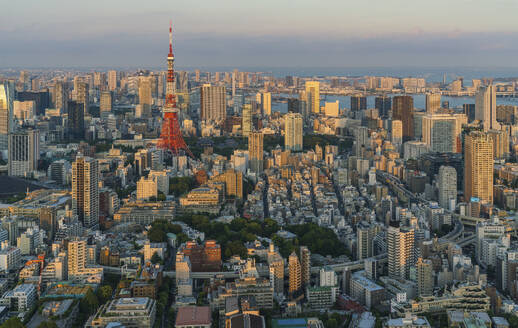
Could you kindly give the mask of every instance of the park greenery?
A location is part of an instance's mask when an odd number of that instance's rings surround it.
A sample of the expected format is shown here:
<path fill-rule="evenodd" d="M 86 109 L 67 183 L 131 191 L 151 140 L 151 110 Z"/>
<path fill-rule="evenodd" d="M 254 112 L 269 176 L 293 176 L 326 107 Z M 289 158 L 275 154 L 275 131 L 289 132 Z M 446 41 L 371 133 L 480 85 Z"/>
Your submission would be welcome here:
<path fill-rule="evenodd" d="M 168 221 L 162 220 L 157 220 L 153 222 L 151 227 L 148 232 L 148 237 L 151 242 L 167 242 L 167 233 L 174 233 L 177 238 L 177 243 L 182 243 L 188 240 L 188 237 L 182 232 L 182 228 L 180 225 L 172 223 Z"/>
<path fill-rule="evenodd" d="M 238 255 L 242 257 L 247 257 L 247 250 L 244 244 L 255 240 L 259 237 L 270 238 L 278 246 L 281 254 L 285 257 L 303 245 L 308 247 L 312 253 L 317 253 L 325 256 L 329 255 L 336 256 L 346 254 L 346 249 L 331 229 L 325 228 L 312 223 L 289 226 L 285 229 L 294 233 L 298 236 L 290 240 L 281 238 L 276 233 L 281 229 L 277 222 L 268 218 L 263 221 L 238 218 L 229 223 L 217 222 L 206 215 L 184 215 L 176 218 L 176 220 L 183 222 L 195 229 L 205 233 L 205 239 L 215 239 L 222 247 L 222 254 L 224 258 L 229 258 L 234 255 Z M 179 243 L 186 241 L 186 236 L 181 233 L 181 227 L 176 224 L 164 221 L 154 221 L 148 233 L 149 239 L 153 242 L 165 242 L 167 238 L 166 233 L 171 232 L 177 235 Z"/>
<path fill-rule="evenodd" d="M 86 322 L 91 315 L 95 314 L 100 306 L 111 300 L 113 295 L 113 291 L 116 287 L 117 283 L 121 276 L 105 274 L 104 284 L 101 286 L 94 292 L 92 288 L 89 288 L 84 297 L 80 299 L 79 304 L 79 312 L 73 325 L 73 327 L 83 327 Z"/>
<path fill-rule="evenodd" d="M 169 189 L 172 194 L 176 197 L 178 197 L 188 192 L 194 188 L 196 187 L 196 181 L 194 177 L 173 177 L 169 179 Z"/>
<path fill-rule="evenodd" d="M 328 145 L 334 145 L 338 146 L 340 152 L 348 151 L 351 149 L 353 141 L 351 138 L 342 138 L 332 135 L 311 135 L 305 134 L 303 137 L 303 146 L 304 150 L 314 149 L 318 143 L 321 147 Z M 213 144 L 213 152 L 229 158 L 236 149 L 244 150 L 248 149 L 248 138 L 237 136 L 235 137 L 224 136 L 220 137 L 212 137 L 211 140 Z M 263 144 L 264 151 L 270 151 L 274 149 L 278 146 L 284 146 L 284 137 L 277 135 L 264 135 Z M 198 159 L 203 152 L 203 147 L 199 145 L 200 138 L 196 137 L 186 137 L 185 140 L 190 150 Z"/>

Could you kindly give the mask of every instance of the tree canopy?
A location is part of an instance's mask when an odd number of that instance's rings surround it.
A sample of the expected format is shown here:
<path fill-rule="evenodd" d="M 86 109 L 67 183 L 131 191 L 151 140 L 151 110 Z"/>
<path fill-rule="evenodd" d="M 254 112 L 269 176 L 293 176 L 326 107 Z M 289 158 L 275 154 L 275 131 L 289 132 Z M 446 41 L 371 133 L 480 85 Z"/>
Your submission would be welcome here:
<path fill-rule="evenodd" d="M 1 325 L 0 324 L 0 328 L 23 328 L 25 327 L 18 317 L 12 317 L 7 320 Z"/>

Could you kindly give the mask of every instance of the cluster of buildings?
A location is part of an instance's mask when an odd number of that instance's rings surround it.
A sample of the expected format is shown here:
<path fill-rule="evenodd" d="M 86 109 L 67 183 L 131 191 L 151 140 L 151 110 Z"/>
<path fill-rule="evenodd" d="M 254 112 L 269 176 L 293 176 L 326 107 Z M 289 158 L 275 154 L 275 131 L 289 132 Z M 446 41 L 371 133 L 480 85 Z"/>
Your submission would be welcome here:
<path fill-rule="evenodd" d="M 385 327 L 431 327 L 429 315 L 446 315 L 450 327 L 510 327 L 506 317 L 518 314 L 518 252 L 516 215 L 518 187 L 516 106 L 498 104 L 500 97 L 516 91 L 516 82 L 496 82 L 481 80 L 434 83 L 421 78 L 372 77 L 276 78 L 266 74 L 242 72 L 173 72 L 171 50 L 168 72 L 140 70 L 135 72 L 61 72 L 33 74 L 23 70 L 18 78 L 0 77 L 0 295 L 0 321 L 16 315 L 26 321 L 57 317 L 62 327 L 75 325 L 79 299 L 105 285 L 108 275 L 121 276 L 112 296 L 82 324 L 88 327 L 156 327 L 171 319 L 167 311 L 176 311 L 175 327 L 267 327 L 266 314 L 273 313 L 272 327 L 324 327 L 324 322 L 307 314 L 334 309 L 358 327 L 374 327 L 378 318 Z M 336 240 L 314 240 L 291 231 L 293 226 L 311 224 L 327 230 Z M 441 95 L 474 97 L 473 101 L 455 109 L 441 101 Z M 162 111 L 174 115 L 180 131 L 164 136 Z M 341 107 L 340 101 L 322 101 L 321 94 L 350 95 L 350 108 Z M 189 142 L 177 149 L 164 149 L 163 139 L 183 136 Z M 255 226 L 246 231 L 234 231 L 234 219 L 242 217 Z M 425 109 L 414 106 L 414 94 L 425 94 Z M 213 240 L 246 233 L 246 244 L 236 240 Z M 266 234 L 261 224 L 277 225 L 280 230 Z M 152 226 L 158 222 L 177 231 L 157 231 Z M 274 110 L 278 104 L 287 105 L 286 113 Z M 44 306 L 40 314 L 33 311 L 40 302 Z"/>

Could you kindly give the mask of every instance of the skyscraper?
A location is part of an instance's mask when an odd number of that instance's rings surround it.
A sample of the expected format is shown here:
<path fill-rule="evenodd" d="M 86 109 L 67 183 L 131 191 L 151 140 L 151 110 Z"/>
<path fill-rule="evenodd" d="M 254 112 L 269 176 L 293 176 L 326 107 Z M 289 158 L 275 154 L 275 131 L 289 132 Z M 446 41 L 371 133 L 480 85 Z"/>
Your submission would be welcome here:
<path fill-rule="evenodd" d="M 147 76 L 143 76 L 139 78 L 139 104 L 143 106 L 144 110 L 144 112 L 146 112 L 151 109 L 152 103 L 153 105 L 152 90 L 152 84 L 151 77 Z"/>
<path fill-rule="evenodd" d="M 390 96 L 388 96 L 382 95 L 384 96 L 379 96 L 375 98 L 375 108 L 378 109 L 379 116 L 384 118 L 389 116 L 389 112 L 392 108 L 392 100 Z"/>
<path fill-rule="evenodd" d="M 428 146 L 431 152 L 456 152 L 457 148 L 456 139 L 457 141 L 456 128 L 457 120 L 455 116 L 448 114 L 425 114 L 422 119 L 422 139 Z"/>
<path fill-rule="evenodd" d="M 417 278 L 418 296 L 431 296 L 433 292 L 434 285 L 433 268 L 432 262 L 430 260 L 419 258 L 417 261 Z"/>
<path fill-rule="evenodd" d="M 9 134 L 8 149 L 8 174 L 12 176 L 25 176 L 30 177 L 37 169 L 39 157 L 39 130 L 27 129 L 29 130 L 22 130 Z"/>
<path fill-rule="evenodd" d="M 263 139 L 264 137 L 262 133 L 258 132 L 251 132 L 248 138 L 248 147 L 249 153 L 250 167 L 251 171 L 257 173 L 262 173 L 264 164 L 263 161 Z"/>
<path fill-rule="evenodd" d="M 426 96 L 426 112 L 429 114 L 433 114 L 438 110 L 441 108 L 441 94 L 439 93 L 427 93 Z"/>
<path fill-rule="evenodd" d="M 252 105 L 250 104 L 244 104 L 242 110 L 242 135 L 245 136 L 249 136 L 251 131 L 252 131 Z"/>
<path fill-rule="evenodd" d="M 414 233 L 413 229 L 407 228 L 399 228 L 399 222 L 391 221 L 387 231 L 388 262 L 389 277 L 394 278 L 408 279 L 409 275 L 410 269 L 415 263 L 414 248 Z"/>
<path fill-rule="evenodd" d="M 310 113 L 319 113 L 320 111 L 320 85 L 318 81 L 306 81 L 305 85 L 305 89 L 307 100 L 308 108 Z"/>
<path fill-rule="evenodd" d="M 114 91 L 117 89 L 118 83 L 117 75 L 117 71 L 113 70 L 109 70 L 111 71 L 108 71 L 108 87 L 109 91 Z"/>
<path fill-rule="evenodd" d="M 300 253 L 301 275 L 301 284 L 304 286 L 308 286 L 310 282 L 311 274 L 311 260 L 310 262 L 311 253 L 307 247 L 305 246 L 301 246 L 300 249 Z"/>
<path fill-rule="evenodd" d="M 357 111 L 366 110 L 367 108 L 367 98 L 364 96 L 357 94 L 350 96 L 350 99 L 351 111 Z"/>
<path fill-rule="evenodd" d="M 400 120 L 394 120 L 392 121 L 391 132 L 391 140 L 394 145 L 400 145 L 402 144 L 403 130 L 402 125 L 402 121 Z"/>
<path fill-rule="evenodd" d="M 492 129 L 499 130 L 500 126 L 496 119 L 496 88 L 492 85 L 480 88 L 476 95 L 475 104 L 475 119 L 481 121 L 485 132 Z"/>
<path fill-rule="evenodd" d="M 489 137 L 493 143 L 493 159 L 500 159 L 506 157 L 509 153 L 509 132 L 502 130 L 491 130 L 487 132 Z"/>
<path fill-rule="evenodd" d="M 285 115 L 285 149 L 295 151 L 302 151 L 303 147 L 303 119 L 301 114 L 297 113 L 289 113 Z"/>
<path fill-rule="evenodd" d="M 467 103 L 463 104 L 463 111 L 464 113 L 467 117 L 469 123 L 470 123 L 475 120 L 475 104 L 472 104 Z"/>
<path fill-rule="evenodd" d="M 406 96 L 396 96 L 393 98 L 392 111 L 392 118 L 395 120 L 401 120 L 403 128 L 403 141 L 411 140 L 414 136 L 414 117 L 413 119 L 414 112 L 413 97 L 404 95 Z"/>
<path fill-rule="evenodd" d="M 78 156 L 72 166 L 72 205 L 73 213 L 78 216 L 79 220 L 82 221 L 85 227 L 92 227 L 98 224 L 99 220 L 99 199 L 98 184 L 99 172 L 97 160 L 88 157 Z"/>
<path fill-rule="evenodd" d="M 79 81 L 78 83 L 77 81 L 76 99 L 77 103 L 79 103 L 83 105 L 83 113 L 84 115 L 88 114 L 89 104 L 89 87 L 88 83 Z"/>
<path fill-rule="evenodd" d="M 112 103 L 113 105 L 112 98 L 112 93 L 109 91 L 105 91 L 101 93 L 100 102 L 100 112 L 111 112 L 112 108 Z"/>
<path fill-rule="evenodd" d="M 441 166 L 439 169 L 438 180 L 439 198 L 439 202 L 440 206 L 449 210 L 454 210 L 455 204 L 457 197 L 457 173 L 454 167 L 448 166 Z"/>
<path fill-rule="evenodd" d="M 4 150 L 8 149 L 8 134 L 12 131 L 13 127 L 13 111 L 14 89 L 14 85 L 8 82 L 0 85 L 0 150 Z"/>
<path fill-rule="evenodd" d="M 201 120 L 206 121 L 223 121 L 226 117 L 226 92 L 224 86 L 212 86 L 209 84 L 204 84 L 201 89 L 200 99 L 201 113 Z"/>
<path fill-rule="evenodd" d="M 270 92 L 266 92 L 262 94 L 262 112 L 264 116 L 270 116 L 271 114 L 271 94 Z"/>
<path fill-rule="evenodd" d="M 68 95 L 68 90 L 66 87 L 65 83 L 63 81 L 59 81 L 55 83 L 54 91 L 55 101 L 54 105 L 56 109 L 60 109 L 62 113 L 67 113 Z"/>
<path fill-rule="evenodd" d="M 67 110 L 68 110 L 67 121 L 67 134 L 69 139 L 73 139 L 80 140 L 84 139 L 85 134 L 84 125 L 84 105 L 75 101 L 68 101 Z"/>
<path fill-rule="evenodd" d="M 465 136 L 464 151 L 464 193 L 465 199 L 468 203 L 472 198 L 477 198 L 481 201 L 485 201 L 489 203 L 493 203 L 493 145 L 492 141 L 486 133 L 475 131 Z"/>
<path fill-rule="evenodd" d="M 301 265 L 298 257 L 295 252 L 291 252 L 293 253 L 289 256 L 288 262 L 289 272 L 289 292 L 290 298 L 294 298 L 298 292 L 300 292 L 302 285 L 301 269 Z"/>

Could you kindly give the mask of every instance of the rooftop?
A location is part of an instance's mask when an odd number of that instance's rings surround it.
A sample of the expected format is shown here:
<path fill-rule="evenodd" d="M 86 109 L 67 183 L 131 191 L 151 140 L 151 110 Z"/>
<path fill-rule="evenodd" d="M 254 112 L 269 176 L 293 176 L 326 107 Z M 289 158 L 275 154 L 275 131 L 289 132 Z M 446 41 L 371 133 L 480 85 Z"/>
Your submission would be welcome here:
<path fill-rule="evenodd" d="M 188 306 L 184 307 L 179 307 L 176 320 L 176 326 L 186 326 L 207 325 L 211 324 L 212 321 L 210 308 L 207 306 Z"/>

